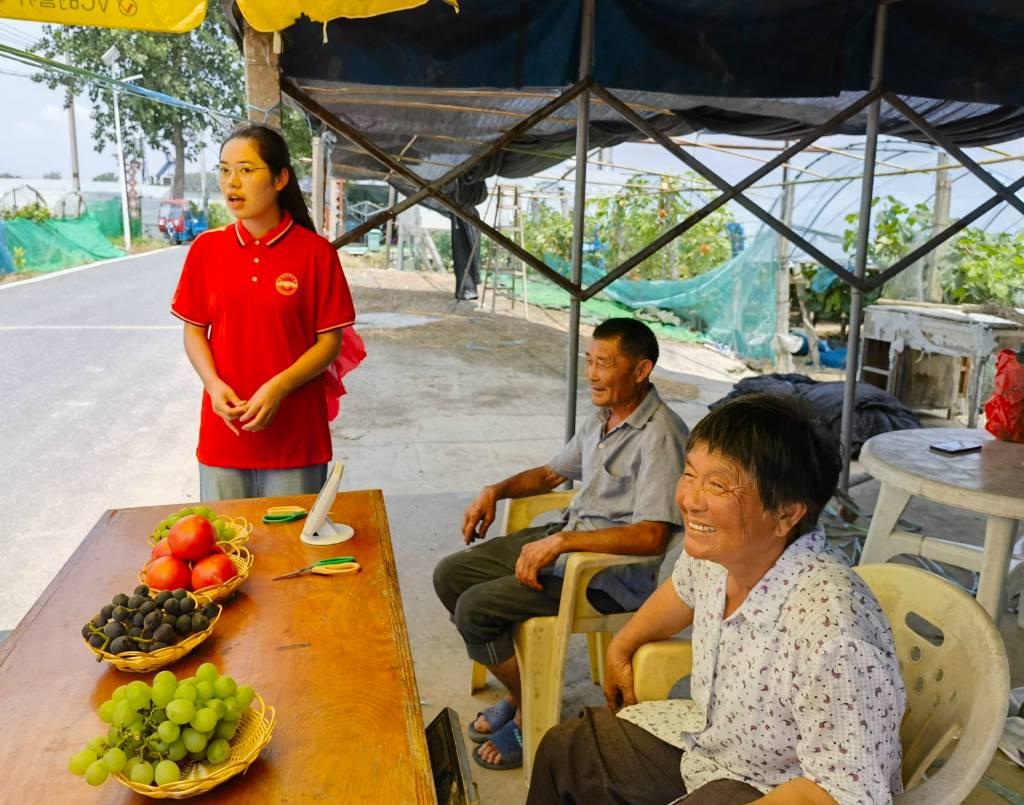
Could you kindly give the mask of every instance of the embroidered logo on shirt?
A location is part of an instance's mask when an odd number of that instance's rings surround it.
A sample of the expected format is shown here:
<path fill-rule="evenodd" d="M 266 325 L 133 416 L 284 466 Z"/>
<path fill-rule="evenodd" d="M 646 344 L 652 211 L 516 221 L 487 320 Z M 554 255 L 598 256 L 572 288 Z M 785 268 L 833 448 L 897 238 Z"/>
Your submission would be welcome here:
<path fill-rule="evenodd" d="M 285 273 L 278 276 L 275 282 L 275 287 L 278 292 L 285 296 L 293 295 L 298 290 L 298 281 L 294 274 L 289 273 Z"/>

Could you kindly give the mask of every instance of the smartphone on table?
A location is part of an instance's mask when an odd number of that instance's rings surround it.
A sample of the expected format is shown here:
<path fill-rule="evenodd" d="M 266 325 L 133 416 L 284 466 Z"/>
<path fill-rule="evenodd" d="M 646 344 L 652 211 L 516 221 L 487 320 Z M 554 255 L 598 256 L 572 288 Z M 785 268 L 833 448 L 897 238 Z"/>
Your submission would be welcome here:
<path fill-rule="evenodd" d="M 977 442 L 960 440 L 949 440 L 934 443 L 930 445 L 930 449 L 943 454 L 950 455 L 958 455 L 980 451 L 982 448 L 982 444 Z"/>

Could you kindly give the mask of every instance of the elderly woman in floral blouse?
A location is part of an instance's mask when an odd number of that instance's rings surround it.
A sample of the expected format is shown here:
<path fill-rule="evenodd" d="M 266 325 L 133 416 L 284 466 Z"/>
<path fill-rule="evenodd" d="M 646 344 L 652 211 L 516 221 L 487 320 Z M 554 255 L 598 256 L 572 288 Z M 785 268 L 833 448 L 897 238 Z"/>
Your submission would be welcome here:
<path fill-rule="evenodd" d="M 837 482 L 840 463 L 834 446 L 794 401 L 752 394 L 715 409 L 692 430 L 676 498 L 685 522 L 686 540 L 671 579 L 660 586 L 609 646 L 605 690 L 610 709 L 590 709 L 550 731 L 538 749 L 527 803 L 648 803 L 660 805 L 681 797 L 689 805 L 737 805 L 750 802 L 870 804 L 888 803 L 901 789 L 899 728 L 906 701 L 889 626 L 870 590 L 830 547 L 817 521 Z M 644 643 L 669 637 L 692 625 L 691 700 L 635 703 L 631 666 L 633 654 Z"/>

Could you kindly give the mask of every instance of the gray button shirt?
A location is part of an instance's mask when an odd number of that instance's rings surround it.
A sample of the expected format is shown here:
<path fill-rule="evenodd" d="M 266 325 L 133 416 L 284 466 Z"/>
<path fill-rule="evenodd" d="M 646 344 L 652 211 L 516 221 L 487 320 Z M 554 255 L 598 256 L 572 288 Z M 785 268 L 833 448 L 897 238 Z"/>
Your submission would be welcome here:
<path fill-rule="evenodd" d="M 598 530 L 646 521 L 670 522 L 681 535 L 682 519 L 674 498 L 675 488 L 683 470 L 688 429 L 683 420 L 662 401 L 652 385 L 645 398 L 629 417 L 609 432 L 604 432 L 611 413 L 608 409 L 599 409 L 585 421 L 576 434 L 546 466 L 560 475 L 583 483 L 563 517 L 566 531 Z M 590 588 L 603 590 L 626 610 L 636 610 L 655 589 L 657 572 L 663 557 L 658 555 L 647 562 L 602 571 L 591 583 Z M 562 576 L 567 556 L 563 554 L 550 571 Z"/>

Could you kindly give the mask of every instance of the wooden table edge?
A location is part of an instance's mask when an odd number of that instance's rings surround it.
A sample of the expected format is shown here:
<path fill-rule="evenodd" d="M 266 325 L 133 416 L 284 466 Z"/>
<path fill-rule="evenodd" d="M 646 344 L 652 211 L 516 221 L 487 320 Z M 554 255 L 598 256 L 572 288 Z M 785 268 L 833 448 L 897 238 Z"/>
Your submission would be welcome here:
<path fill-rule="evenodd" d="M 394 594 L 386 597 L 392 627 L 392 636 L 395 641 L 396 651 L 403 661 L 401 677 L 408 694 L 405 698 L 405 722 L 411 751 L 419 756 L 423 768 L 427 770 L 425 792 L 420 792 L 427 802 L 437 802 L 435 793 L 420 699 L 414 671 L 413 657 L 409 640 L 397 570 L 391 539 L 390 527 L 386 512 L 382 489 L 370 489 L 375 519 L 381 534 L 381 558 L 387 572 L 394 580 Z M 411 728 L 417 721 L 422 725 L 418 731 Z M 406 628 L 395 629 L 400 624 Z"/>

